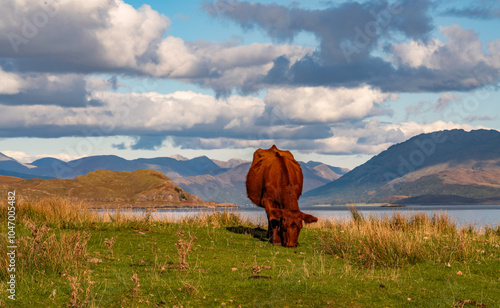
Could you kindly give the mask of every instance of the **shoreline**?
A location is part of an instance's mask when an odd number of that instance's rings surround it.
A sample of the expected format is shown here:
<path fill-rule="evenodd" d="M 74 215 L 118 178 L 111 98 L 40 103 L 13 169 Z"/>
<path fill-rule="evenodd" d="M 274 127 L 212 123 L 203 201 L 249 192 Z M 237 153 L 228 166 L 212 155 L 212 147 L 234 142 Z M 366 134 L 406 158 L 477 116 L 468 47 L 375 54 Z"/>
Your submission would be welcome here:
<path fill-rule="evenodd" d="M 405 207 L 401 205 L 386 203 L 387 202 L 383 203 L 358 203 L 340 204 L 336 204 L 332 205 L 330 204 L 312 205 L 312 207 L 331 207 L 335 206 L 350 207 Z"/>
<path fill-rule="evenodd" d="M 157 204 L 148 202 L 143 202 L 146 204 L 136 203 L 131 203 L 122 204 L 120 203 L 94 202 L 93 206 L 89 206 L 88 209 L 97 210 L 131 210 L 140 209 L 144 210 L 169 209 L 236 209 L 241 208 L 231 203 L 217 203 L 213 202 L 193 203 L 188 203 L 172 204 L 158 202 Z"/>

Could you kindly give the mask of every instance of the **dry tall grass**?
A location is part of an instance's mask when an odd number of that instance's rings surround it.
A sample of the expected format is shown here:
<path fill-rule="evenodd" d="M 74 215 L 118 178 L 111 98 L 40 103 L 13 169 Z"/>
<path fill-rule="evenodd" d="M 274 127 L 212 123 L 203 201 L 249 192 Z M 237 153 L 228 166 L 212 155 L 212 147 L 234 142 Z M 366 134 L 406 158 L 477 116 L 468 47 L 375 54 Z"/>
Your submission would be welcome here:
<path fill-rule="evenodd" d="M 92 289 L 95 282 L 91 280 L 90 271 L 84 271 L 82 276 L 85 276 L 85 282 L 86 286 L 85 290 L 82 288 L 84 283 L 80 280 L 84 279 L 77 276 L 72 276 L 66 273 L 61 276 L 66 277 L 69 282 L 72 291 L 70 295 L 70 302 L 68 303 L 68 307 L 88 307 L 93 299 L 98 293 L 93 293 Z"/>
<path fill-rule="evenodd" d="M 419 212 L 406 216 L 396 212 L 392 216 L 378 217 L 364 217 L 355 209 L 351 209 L 352 220 L 337 221 L 333 220 L 320 222 L 319 226 L 324 232 L 321 238 L 321 245 L 325 252 L 337 257 L 345 259 L 352 263 L 371 268 L 378 267 L 400 267 L 406 264 L 413 264 L 430 260 L 445 264 L 456 261 L 469 261 L 479 259 L 481 252 L 477 248 L 480 242 L 488 241 L 492 243 L 498 240 L 498 230 L 492 229 L 481 236 L 479 230 L 470 227 L 458 228 L 454 222 L 444 213 L 436 213 L 431 217 Z"/>
<path fill-rule="evenodd" d="M 242 219 L 240 215 L 228 212 L 207 211 L 198 215 L 186 217 L 177 221 L 167 216 L 153 220 L 152 211 L 146 211 L 142 216 L 127 210 L 117 210 L 100 213 L 92 209 L 90 204 L 75 202 L 60 198 L 20 202 L 16 204 L 16 230 L 17 252 L 16 261 L 17 271 L 27 273 L 39 271 L 48 271 L 69 272 L 80 267 L 85 267 L 87 255 L 87 242 L 89 237 L 85 230 L 102 227 L 106 228 L 111 227 L 117 229 L 132 227 L 137 228 L 147 227 L 150 223 L 174 223 L 217 227 L 230 225 L 251 223 L 247 220 Z M 0 245 L 0 264 L 1 268 L 7 268 L 10 260 L 6 250 L 7 245 Z M 0 203 L 0 220 L 7 221 L 7 203 Z M 114 239 L 106 241 L 112 256 Z M 7 232 L 1 232 L 0 239 L 7 244 Z M 6 271 L 0 271 L 0 280 L 8 277 Z M 62 229 L 72 229 L 76 231 L 64 232 L 58 232 Z"/>
<path fill-rule="evenodd" d="M 21 277 L 28 277 L 38 272 L 74 272 L 81 268 L 86 267 L 88 253 L 87 244 L 89 236 L 83 229 L 91 222 L 99 221 L 99 217 L 90 211 L 86 205 L 81 203 L 73 203 L 63 199 L 45 199 L 35 202 L 20 202 L 16 204 L 15 236 L 16 256 L 16 272 Z M 6 253 L 6 245 L 0 245 L 0 267 L 5 268 L 10 260 Z M 7 221 L 7 204 L 3 202 L 0 206 L 0 220 Z M 1 232 L 0 238 L 7 243 L 7 232 Z M 0 279 L 6 278 L 7 273 L 0 270 Z M 60 232 L 61 229 L 79 229 L 76 231 Z"/>
<path fill-rule="evenodd" d="M 74 228 L 85 226 L 90 222 L 96 222 L 102 220 L 95 211 L 91 211 L 89 204 L 81 202 L 75 202 L 62 198 L 46 198 L 35 201 L 25 201 L 16 203 L 16 221 L 19 222 L 32 221 L 45 223 L 47 226 L 59 229 Z M 0 218 L 6 218 L 7 211 L 2 210 L 8 205 L 5 203 L 0 204 L 1 211 Z"/>
<path fill-rule="evenodd" d="M 88 256 L 87 247 L 89 236 L 86 232 L 79 231 L 73 234 L 67 234 L 57 235 L 55 231 L 43 224 L 39 224 L 26 220 L 25 225 L 29 231 L 30 235 L 22 235 L 17 238 L 16 261 L 16 271 L 20 277 L 38 272 L 47 272 L 51 271 L 58 272 L 70 272 L 76 269 L 86 266 L 87 256 Z M 7 255 L 6 247 L 1 244 L 0 251 L 0 266 L 6 269 L 10 259 Z M 1 271 L 0 276 L 0 280 L 6 278 L 7 272 Z"/>
<path fill-rule="evenodd" d="M 109 223 L 114 226 L 128 226 L 128 224 L 141 224 L 145 225 L 156 222 L 165 223 L 196 224 L 203 226 L 225 226 L 237 224 L 256 224 L 263 225 L 264 221 L 256 221 L 244 218 L 236 211 L 227 211 L 207 210 L 177 219 L 166 213 L 162 215 L 156 215 L 156 209 L 147 209 L 142 213 L 135 212 L 130 209 L 109 209 L 105 211 L 98 211 L 94 209 L 92 204 L 81 202 L 77 202 L 62 198 L 48 198 L 35 201 L 25 201 L 17 203 L 16 208 L 17 213 L 16 218 L 18 222 L 33 221 L 43 223 L 50 227 L 58 229 L 84 229 L 95 223 Z M 0 219 L 7 219 L 7 203 L 0 203 Z"/>
<path fill-rule="evenodd" d="M 191 248 L 193 244 L 197 240 L 196 236 L 189 234 L 190 235 L 186 238 L 185 239 L 185 234 L 181 227 L 180 227 L 178 232 L 176 234 L 177 238 L 178 236 L 178 240 L 175 245 L 175 246 L 178 250 L 179 262 L 179 268 L 182 270 L 186 270 L 189 268 L 189 264 L 187 263 L 186 258 L 187 254 L 191 251 Z"/>
<path fill-rule="evenodd" d="M 223 226 L 248 225 L 253 225 L 256 223 L 250 219 L 246 219 L 242 217 L 240 213 L 236 212 L 224 211 L 220 212 L 214 211 L 204 211 L 195 215 L 187 216 L 178 221 L 182 224 L 194 224 L 202 226 L 222 227 Z"/>

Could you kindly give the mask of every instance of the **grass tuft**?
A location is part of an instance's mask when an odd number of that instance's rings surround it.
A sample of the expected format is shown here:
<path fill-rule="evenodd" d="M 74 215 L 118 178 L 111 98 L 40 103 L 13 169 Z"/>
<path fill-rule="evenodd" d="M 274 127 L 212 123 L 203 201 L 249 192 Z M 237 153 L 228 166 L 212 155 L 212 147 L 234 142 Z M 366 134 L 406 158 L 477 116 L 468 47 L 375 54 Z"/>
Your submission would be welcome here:
<path fill-rule="evenodd" d="M 88 307 L 90 302 L 96 294 L 92 294 L 92 288 L 96 281 L 92 281 L 89 271 L 84 271 L 83 274 L 86 278 L 85 282 L 87 286 L 85 290 L 83 290 L 83 284 L 78 276 L 72 276 L 66 273 L 61 276 L 66 277 L 69 282 L 72 291 L 70 295 L 70 301 L 68 304 L 69 307 Z"/>
<path fill-rule="evenodd" d="M 181 270 L 185 270 L 189 269 L 189 265 L 187 262 L 187 255 L 191 250 L 193 243 L 197 240 L 196 236 L 192 235 L 188 235 L 187 240 L 185 238 L 185 234 L 181 227 L 179 227 L 179 231 L 176 234 L 177 238 L 178 236 L 178 240 L 175 245 L 175 247 L 179 250 L 177 251 L 179 258 L 179 267 Z"/>
<path fill-rule="evenodd" d="M 470 260 L 475 260 L 478 241 L 485 241 L 484 237 L 479 235 L 477 230 L 473 228 L 458 229 L 453 221 L 444 213 L 435 213 L 431 220 L 426 214 L 418 213 L 406 217 L 399 212 L 387 217 L 365 219 L 352 208 L 353 217 L 352 221 L 333 222 L 324 229 L 324 233 L 321 238 L 321 245 L 326 253 L 345 259 L 352 263 L 371 268 L 379 267 L 392 268 L 403 267 L 403 265 L 421 263 L 431 259 L 437 262 L 454 262 Z"/>
<path fill-rule="evenodd" d="M 221 227 L 233 226 L 238 225 L 246 224 L 250 224 L 252 223 L 248 220 L 243 219 L 239 213 L 237 213 L 226 211 L 219 212 L 211 211 L 207 211 L 198 214 L 195 216 L 188 216 L 184 218 L 179 222 L 182 224 L 194 224 L 202 226 Z"/>
<path fill-rule="evenodd" d="M 26 225 L 30 232 L 30 235 L 23 235 L 18 238 L 16 261 L 16 272 L 21 275 L 26 274 L 32 274 L 38 272 L 59 272 L 74 271 L 85 267 L 88 255 L 87 248 L 89 237 L 88 233 L 79 231 L 71 234 L 58 234 L 44 224 L 40 225 L 27 220 Z M 6 269 L 10 259 L 7 254 L 6 248 L 3 244 L 0 248 L 0 264 Z M 7 277 L 7 272 L 1 271 L 0 276 L 2 279 Z"/>
<path fill-rule="evenodd" d="M 349 205 L 348 208 L 351 214 L 353 221 L 357 223 L 362 223 L 364 220 L 364 218 L 360 212 L 358 211 L 357 207 L 353 205 Z"/>

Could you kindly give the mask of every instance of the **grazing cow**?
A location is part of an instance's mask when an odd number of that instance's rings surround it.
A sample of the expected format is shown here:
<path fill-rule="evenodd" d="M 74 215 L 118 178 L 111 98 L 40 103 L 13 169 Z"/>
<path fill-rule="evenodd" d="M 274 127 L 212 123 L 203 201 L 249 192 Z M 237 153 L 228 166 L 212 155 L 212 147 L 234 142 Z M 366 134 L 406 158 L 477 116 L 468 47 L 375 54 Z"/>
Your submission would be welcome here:
<path fill-rule="evenodd" d="M 298 204 L 298 200 L 302 192 L 303 180 L 303 176 L 301 168 L 289 151 L 281 151 L 274 145 L 268 150 L 258 149 L 254 154 L 253 161 L 246 179 L 247 194 L 251 201 L 260 207 L 265 208 L 268 219 L 268 236 L 273 244 L 280 244 L 286 247 L 297 247 L 299 234 L 302 227 L 302 222 L 309 223 L 317 222 L 317 218 L 311 215 L 300 212 Z"/>

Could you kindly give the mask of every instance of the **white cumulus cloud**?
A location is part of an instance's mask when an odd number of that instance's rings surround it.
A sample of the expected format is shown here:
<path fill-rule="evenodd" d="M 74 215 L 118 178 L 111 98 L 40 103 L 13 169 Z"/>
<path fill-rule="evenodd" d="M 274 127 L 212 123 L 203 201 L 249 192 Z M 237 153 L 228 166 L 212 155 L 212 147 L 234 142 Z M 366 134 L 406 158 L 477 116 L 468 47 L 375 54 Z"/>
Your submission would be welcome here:
<path fill-rule="evenodd" d="M 23 87 L 23 83 L 22 78 L 16 74 L 3 71 L 0 66 L 0 94 L 17 94 Z"/>
<path fill-rule="evenodd" d="M 415 67 L 424 66 L 433 69 L 440 68 L 430 60 L 431 56 L 435 52 L 445 44 L 434 38 L 425 43 L 420 41 L 416 41 L 412 40 L 407 43 L 402 43 L 393 45 L 393 55 L 396 59 L 397 62 L 411 67 Z"/>
<path fill-rule="evenodd" d="M 139 132 L 158 132 L 167 131 L 172 132 L 191 129 L 197 125 L 209 125 L 222 134 L 226 131 L 245 130 L 264 112 L 265 104 L 261 99 L 254 97 L 246 97 L 235 95 L 225 98 L 217 99 L 210 95 L 202 94 L 189 91 L 179 91 L 169 94 L 161 94 L 156 92 L 136 93 L 94 92 L 88 97 L 102 103 L 84 108 L 36 105 L 22 106 L 10 106 L 0 105 L 0 127 L 6 129 L 48 127 L 47 134 L 54 131 L 49 127 L 60 127 L 58 134 L 67 135 L 76 134 L 90 128 L 101 128 L 104 134 L 116 135 L 127 134 L 131 131 Z M 44 132 L 40 129 L 38 133 Z"/>
<path fill-rule="evenodd" d="M 148 5 L 144 5 L 137 9 L 121 0 L 63 1 L 49 0 L 42 3 L 35 1 L 13 0 L 15 1 L 2 1 L 0 15 L 0 57 L 8 57 L 17 63 L 20 71 L 83 73 L 120 73 L 178 79 L 188 82 L 192 82 L 224 92 L 236 88 L 255 90 L 260 87 L 257 80 L 266 74 L 277 57 L 284 56 L 295 61 L 312 52 L 312 49 L 289 44 L 280 45 L 255 43 L 240 46 L 235 43 L 217 43 L 201 41 L 188 42 L 178 37 L 164 36 L 172 21 L 168 17 L 155 11 Z"/>
<path fill-rule="evenodd" d="M 355 119 L 359 120 L 369 116 L 370 114 L 377 105 L 389 99 L 397 99 L 397 95 L 389 93 L 384 93 L 378 89 L 366 85 L 356 88 L 348 88 L 310 87 L 284 88 L 270 88 L 265 99 L 267 104 L 271 107 L 278 107 L 282 113 L 295 121 L 307 123 L 329 123 Z"/>
<path fill-rule="evenodd" d="M 153 10 L 146 4 L 137 9 L 121 0 L 65 1 L 50 0 L 43 2 L 15 0 L 7 3 L 2 2 L 2 10 L 1 14 L 3 23 L 0 27 L 0 45 L 2 49 L 0 55 L 14 57 L 30 56 L 35 57 L 43 57 L 47 63 L 68 69 L 89 68 L 100 70 L 114 68 L 136 68 L 139 64 L 140 60 L 163 34 L 170 24 L 170 20 L 165 16 Z"/>
<path fill-rule="evenodd" d="M 487 43 L 485 49 L 478 35 L 474 30 L 465 30 L 459 25 L 450 25 L 452 26 L 440 27 L 440 32 L 449 40 L 444 43 L 435 38 L 430 40 L 426 43 L 412 40 L 407 43 L 394 44 L 392 47 L 393 53 L 397 63 L 407 65 L 411 67 L 418 67 L 423 66 L 432 69 L 447 70 L 447 71 L 471 69 L 482 63 L 493 68 L 500 69 L 500 39 L 495 40 Z"/>

